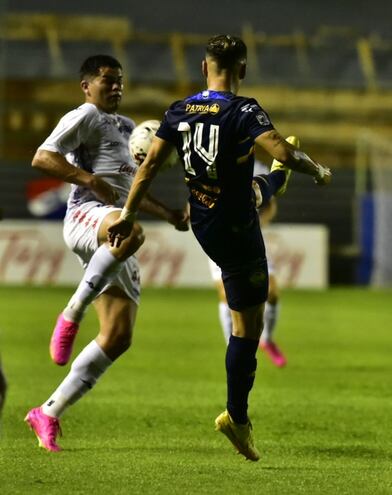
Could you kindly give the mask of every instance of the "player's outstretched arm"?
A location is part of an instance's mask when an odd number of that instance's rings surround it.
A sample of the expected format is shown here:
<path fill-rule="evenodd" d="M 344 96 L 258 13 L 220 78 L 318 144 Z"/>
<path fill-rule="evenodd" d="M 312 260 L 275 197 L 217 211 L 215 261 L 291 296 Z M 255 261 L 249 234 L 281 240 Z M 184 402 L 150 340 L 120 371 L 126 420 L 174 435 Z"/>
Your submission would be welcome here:
<path fill-rule="evenodd" d="M 107 204 L 114 204 L 119 196 L 116 190 L 109 184 L 99 177 L 69 163 L 64 156 L 58 153 L 46 150 L 38 149 L 34 156 L 32 163 L 32 167 L 46 174 L 66 182 L 85 187 L 92 190 L 95 195 L 102 201 Z"/>
<path fill-rule="evenodd" d="M 265 149 L 272 157 L 282 163 L 287 167 L 297 172 L 303 173 L 312 176 L 318 185 L 327 185 L 331 180 L 331 173 L 330 169 L 316 162 L 305 153 L 288 142 L 275 130 L 270 130 L 258 136 L 255 141 L 258 145 Z"/>
<path fill-rule="evenodd" d="M 108 229 L 108 237 L 109 243 L 113 246 L 119 247 L 124 239 L 130 235 L 136 216 L 137 212 L 141 206 L 143 199 L 146 195 L 150 185 L 162 165 L 172 149 L 172 145 L 166 141 L 158 137 L 154 137 L 146 158 L 140 166 L 135 176 L 125 204 L 118 220 L 111 225 Z"/>

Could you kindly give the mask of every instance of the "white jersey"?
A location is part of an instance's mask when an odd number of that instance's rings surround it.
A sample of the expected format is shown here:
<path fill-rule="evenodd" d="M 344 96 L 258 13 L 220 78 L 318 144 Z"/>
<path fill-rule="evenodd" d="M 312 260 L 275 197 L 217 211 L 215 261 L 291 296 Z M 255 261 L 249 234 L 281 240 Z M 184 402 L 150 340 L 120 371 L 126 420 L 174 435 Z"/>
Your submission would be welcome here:
<path fill-rule="evenodd" d="M 115 205 L 119 208 L 123 206 L 127 197 L 133 178 L 136 174 L 137 168 L 131 157 L 128 145 L 129 137 L 136 124 L 131 119 L 117 114 L 109 114 L 100 110 L 94 105 L 90 103 L 85 103 L 63 116 L 51 134 L 39 148 L 45 150 L 59 153 L 65 156 L 70 163 L 100 177 L 113 186 L 120 196 Z M 82 186 L 72 185 L 71 191 L 67 204 L 69 209 L 89 201 L 98 201 L 92 191 Z"/>

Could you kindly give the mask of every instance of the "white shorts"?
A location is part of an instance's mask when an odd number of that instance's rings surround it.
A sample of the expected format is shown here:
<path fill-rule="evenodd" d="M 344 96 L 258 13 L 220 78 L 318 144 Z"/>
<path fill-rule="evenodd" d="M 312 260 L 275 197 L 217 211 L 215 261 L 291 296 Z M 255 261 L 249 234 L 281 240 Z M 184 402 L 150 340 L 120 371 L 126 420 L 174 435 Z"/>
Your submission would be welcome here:
<path fill-rule="evenodd" d="M 212 260 L 208 257 L 209 266 L 212 279 L 214 282 L 218 282 L 222 280 L 221 277 L 221 270 L 219 266 Z M 274 274 L 274 266 L 268 259 L 268 273 L 270 274 Z"/>
<path fill-rule="evenodd" d="M 85 270 L 91 258 L 99 246 L 98 239 L 98 234 L 100 226 L 104 218 L 110 213 L 114 211 L 121 211 L 121 208 L 103 205 L 102 203 L 91 201 L 69 209 L 64 220 L 63 234 L 65 242 L 70 249 L 77 255 L 79 261 Z M 131 256 L 126 261 L 122 270 L 103 290 L 111 286 L 115 286 L 121 288 L 130 299 L 139 305 L 140 297 L 140 275 L 138 262 L 135 256 Z"/>
<path fill-rule="evenodd" d="M 218 282 L 221 281 L 221 270 L 219 266 L 212 260 L 209 258 L 208 257 L 209 266 L 212 279 L 214 282 Z"/>

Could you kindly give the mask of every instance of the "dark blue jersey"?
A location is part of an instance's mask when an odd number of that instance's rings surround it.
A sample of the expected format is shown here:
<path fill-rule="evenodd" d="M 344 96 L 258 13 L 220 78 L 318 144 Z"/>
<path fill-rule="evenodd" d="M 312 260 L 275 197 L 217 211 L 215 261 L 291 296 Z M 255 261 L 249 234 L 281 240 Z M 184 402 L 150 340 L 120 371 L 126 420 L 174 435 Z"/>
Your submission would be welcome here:
<path fill-rule="evenodd" d="M 206 90 L 182 100 L 173 103 L 166 113 L 157 134 L 161 138 L 175 145 L 185 170 L 185 179 L 190 191 L 191 217 L 193 226 L 218 221 L 240 228 L 250 222 L 255 214 L 251 183 L 252 185 L 254 157 L 254 139 L 262 133 L 274 129 L 269 117 L 255 99 L 234 95 L 233 93 Z"/>

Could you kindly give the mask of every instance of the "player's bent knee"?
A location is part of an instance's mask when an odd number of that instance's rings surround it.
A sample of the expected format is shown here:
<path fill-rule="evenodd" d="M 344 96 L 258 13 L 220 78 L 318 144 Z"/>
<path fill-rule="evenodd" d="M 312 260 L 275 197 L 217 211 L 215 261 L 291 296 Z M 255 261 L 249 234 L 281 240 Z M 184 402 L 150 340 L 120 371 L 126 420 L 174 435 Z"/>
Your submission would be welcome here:
<path fill-rule="evenodd" d="M 238 312 L 236 311 L 232 311 L 233 329 L 233 335 L 238 337 L 247 338 L 251 339 L 258 340 L 262 332 L 263 328 L 263 315 L 264 305 L 255 305 L 257 306 L 250 307 Z"/>

